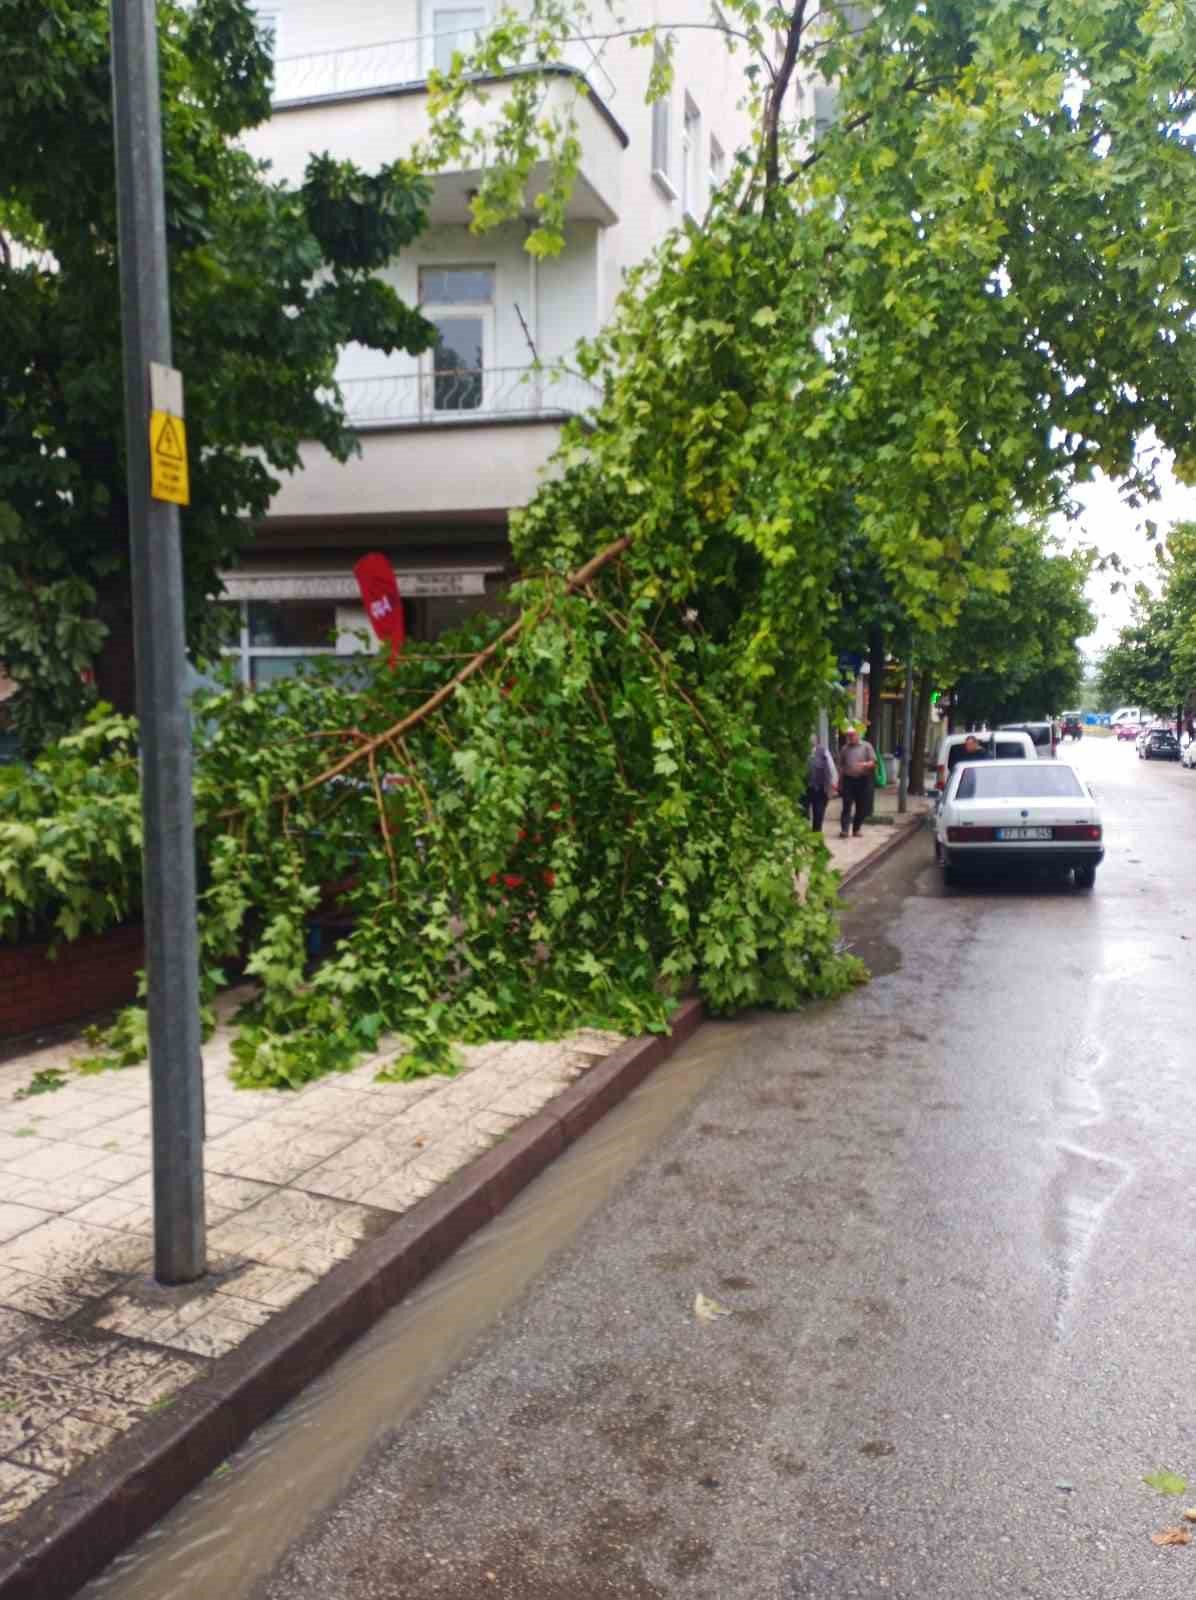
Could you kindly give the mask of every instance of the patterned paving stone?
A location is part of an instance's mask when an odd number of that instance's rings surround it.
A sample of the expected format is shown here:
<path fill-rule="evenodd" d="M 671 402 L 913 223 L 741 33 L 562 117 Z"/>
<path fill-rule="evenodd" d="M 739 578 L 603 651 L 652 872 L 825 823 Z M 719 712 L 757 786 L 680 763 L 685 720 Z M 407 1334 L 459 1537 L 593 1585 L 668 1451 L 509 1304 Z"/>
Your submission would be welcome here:
<path fill-rule="evenodd" d="M 163 1406 L 374 1236 L 540 1108 L 620 1039 L 594 1030 L 562 1042 L 499 1041 L 465 1047 L 459 1076 L 379 1085 L 376 1073 L 403 1052 L 396 1037 L 349 1073 L 287 1093 L 238 1091 L 229 1081 L 230 1035 L 223 1027 L 205 1048 L 206 1200 L 210 1272 L 199 1284 L 168 1290 L 152 1282 L 153 1195 L 148 1073 L 144 1068 L 80 1078 L 33 1107 L 4 1100 L 42 1067 L 69 1063 L 69 1048 L 61 1046 L 0 1067 L 0 1523 L 13 1521 L 37 1498 Z"/>
<path fill-rule="evenodd" d="M 55 1484 L 56 1480 L 48 1475 L 0 1461 L 0 1523 L 6 1523 L 15 1519 Z"/>

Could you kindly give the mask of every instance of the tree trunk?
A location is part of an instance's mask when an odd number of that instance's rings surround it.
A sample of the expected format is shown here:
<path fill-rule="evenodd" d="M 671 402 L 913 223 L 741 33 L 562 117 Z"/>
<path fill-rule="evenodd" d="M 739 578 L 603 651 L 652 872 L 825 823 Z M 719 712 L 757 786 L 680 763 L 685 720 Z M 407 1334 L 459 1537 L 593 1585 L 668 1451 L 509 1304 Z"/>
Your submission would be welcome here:
<path fill-rule="evenodd" d="M 866 737 L 876 750 L 880 752 L 881 721 L 883 708 L 882 703 L 885 675 L 886 649 L 884 633 L 880 627 L 873 627 L 869 636 L 869 711 Z"/>
<path fill-rule="evenodd" d="M 918 682 L 910 767 L 910 793 L 920 794 L 925 792 L 926 743 L 928 733 L 934 677 L 932 669 L 924 668 Z"/>

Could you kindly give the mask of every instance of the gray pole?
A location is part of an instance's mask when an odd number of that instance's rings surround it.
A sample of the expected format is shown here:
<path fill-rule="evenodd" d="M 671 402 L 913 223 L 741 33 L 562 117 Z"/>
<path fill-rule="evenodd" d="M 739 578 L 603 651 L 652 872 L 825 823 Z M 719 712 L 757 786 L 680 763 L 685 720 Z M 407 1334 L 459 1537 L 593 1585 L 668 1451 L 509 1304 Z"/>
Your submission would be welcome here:
<path fill-rule="evenodd" d="M 912 756 L 913 728 L 913 682 L 914 676 L 913 647 L 911 641 L 907 648 L 907 653 L 903 700 L 902 758 L 900 768 L 898 802 L 898 813 L 905 813 L 908 808 L 909 773 Z"/>
<path fill-rule="evenodd" d="M 131 563 L 144 841 L 144 887 L 152 1107 L 155 1277 L 165 1285 L 192 1281 L 206 1272 L 203 1172 L 203 1102 L 190 729 L 184 637 L 182 560 L 178 508 L 150 496 L 149 407 L 150 362 L 171 365 L 171 345 L 155 0 L 111 0 L 114 107 Z"/>

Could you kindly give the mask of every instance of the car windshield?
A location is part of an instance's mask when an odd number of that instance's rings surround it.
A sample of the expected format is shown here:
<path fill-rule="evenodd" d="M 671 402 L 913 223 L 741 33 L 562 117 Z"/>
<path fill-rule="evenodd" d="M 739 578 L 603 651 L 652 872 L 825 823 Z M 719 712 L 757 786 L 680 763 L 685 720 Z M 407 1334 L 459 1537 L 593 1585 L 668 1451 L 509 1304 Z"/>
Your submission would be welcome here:
<path fill-rule="evenodd" d="M 1068 766 L 1034 762 L 1015 767 L 979 766 L 964 768 L 955 794 L 958 800 L 1030 799 L 1036 798 L 1064 799 L 1083 795 L 1084 791 L 1073 769 Z"/>

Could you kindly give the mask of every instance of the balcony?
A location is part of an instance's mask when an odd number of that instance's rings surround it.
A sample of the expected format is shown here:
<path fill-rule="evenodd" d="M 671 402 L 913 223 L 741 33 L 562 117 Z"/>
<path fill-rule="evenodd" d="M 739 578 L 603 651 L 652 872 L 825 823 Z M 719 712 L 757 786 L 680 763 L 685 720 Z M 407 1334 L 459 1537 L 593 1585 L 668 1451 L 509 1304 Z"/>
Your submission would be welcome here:
<path fill-rule="evenodd" d="M 597 388 L 579 375 L 557 373 L 524 365 L 418 374 L 391 374 L 342 380 L 339 384 L 348 419 L 359 431 L 412 426 L 455 426 L 503 421 L 561 420 L 590 411 L 602 396 Z"/>
<path fill-rule="evenodd" d="M 269 162 L 276 178 L 293 186 L 301 184 L 312 151 L 324 151 L 372 170 L 380 163 L 408 153 L 427 135 L 426 76 L 431 60 L 428 49 L 443 40 L 420 37 L 278 59 L 275 65 L 274 114 L 270 121 L 243 134 L 244 147 L 255 157 Z M 549 118 L 570 113 L 575 120 L 579 149 L 579 168 L 565 211 L 569 221 L 592 221 L 606 227 L 618 220 L 621 205 L 622 161 L 629 137 L 606 103 L 615 88 L 587 45 L 577 44 L 578 61 L 552 71 L 545 86 L 540 114 Z M 470 224 L 471 198 L 482 177 L 479 170 L 460 168 L 433 175 L 429 219 L 431 225 Z M 470 134 L 494 122 L 511 92 L 514 74 L 485 82 L 485 103 L 468 103 L 461 109 L 464 128 Z M 527 177 L 528 210 L 551 179 L 547 163 L 536 163 Z M 598 80 L 580 75 L 586 65 Z"/>
<path fill-rule="evenodd" d="M 362 435 L 362 453 L 342 464 L 314 444 L 300 446 L 304 470 L 285 478 L 270 508 L 266 525 L 281 531 L 315 525 L 348 528 L 356 524 L 482 526 L 505 527 L 506 513 L 531 499 L 558 445 L 563 421 L 591 410 L 600 392 L 584 379 L 523 366 L 422 374 L 346 378 L 339 385 L 349 419 Z"/>
<path fill-rule="evenodd" d="M 455 53 L 469 54 L 488 30 L 470 29 L 454 32 L 440 32 L 279 58 L 275 63 L 274 103 L 276 107 L 315 99 L 421 86 L 431 68 L 448 72 Z M 568 41 L 561 65 L 582 75 L 595 95 L 606 104 L 614 98 L 615 86 L 592 47 L 584 41 Z"/>

